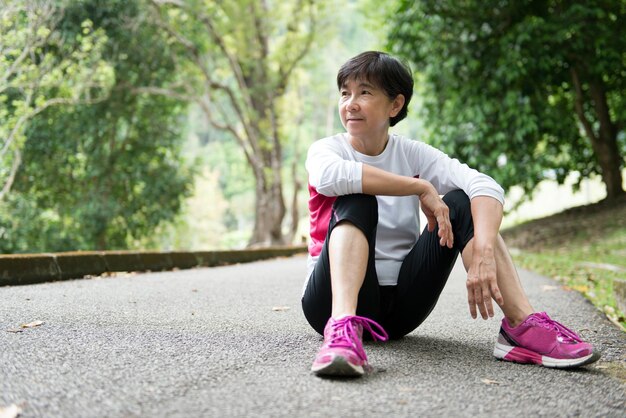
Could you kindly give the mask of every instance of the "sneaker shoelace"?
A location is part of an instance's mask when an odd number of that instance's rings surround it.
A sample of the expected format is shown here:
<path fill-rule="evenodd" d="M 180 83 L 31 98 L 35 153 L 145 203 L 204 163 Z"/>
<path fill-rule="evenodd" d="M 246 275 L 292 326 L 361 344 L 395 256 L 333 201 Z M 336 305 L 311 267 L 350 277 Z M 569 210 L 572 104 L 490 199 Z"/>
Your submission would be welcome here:
<path fill-rule="evenodd" d="M 530 317 L 533 318 L 533 322 L 545 328 L 557 331 L 557 335 L 562 337 L 563 342 L 569 343 L 573 342 L 578 343 L 582 342 L 582 339 L 573 331 L 556 321 L 551 319 L 545 312 L 541 312 L 535 314 Z"/>
<path fill-rule="evenodd" d="M 327 346 L 333 348 L 352 348 L 355 352 L 363 361 L 367 362 L 367 357 L 362 345 L 361 339 L 362 335 L 359 331 L 359 326 L 368 331 L 374 340 L 385 341 L 388 339 L 388 335 L 381 325 L 370 319 L 358 316 L 348 316 L 335 321 L 331 326 L 330 337 Z"/>

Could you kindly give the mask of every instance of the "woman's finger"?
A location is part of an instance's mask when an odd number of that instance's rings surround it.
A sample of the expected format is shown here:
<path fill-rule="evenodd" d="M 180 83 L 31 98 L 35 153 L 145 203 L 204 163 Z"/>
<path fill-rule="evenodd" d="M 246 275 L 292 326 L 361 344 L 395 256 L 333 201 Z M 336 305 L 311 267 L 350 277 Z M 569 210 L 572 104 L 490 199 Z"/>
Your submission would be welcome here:
<path fill-rule="evenodd" d="M 450 217 L 450 212 L 448 207 L 446 206 L 444 213 L 444 221 L 446 225 L 446 230 L 447 236 L 446 243 L 449 248 L 452 248 L 453 242 L 453 235 L 451 222 Z"/>
<path fill-rule="evenodd" d="M 500 306 L 504 305 L 504 301 L 498 286 L 496 282 L 494 281 L 491 286 L 491 294 L 493 298 Z"/>
<path fill-rule="evenodd" d="M 470 309 L 470 313 L 472 318 L 475 319 L 477 318 L 476 303 L 474 296 L 474 292 L 473 288 L 472 279 L 468 278 L 467 282 L 466 283 L 468 299 L 468 304 Z"/>
<path fill-rule="evenodd" d="M 494 315 L 493 305 L 492 302 L 491 293 L 487 283 L 485 283 L 482 288 L 483 303 L 484 303 L 488 317 L 493 317 Z M 486 319 L 488 318 L 483 318 Z"/>
<path fill-rule="evenodd" d="M 452 248 L 454 239 L 451 224 L 449 218 L 445 215 L 441 214 L 437 219 L 439 227 L 439 231 L 438 235 L 440 239 L 440 246 L 447 246 L 448 248 Z"/>
<path fill-rule="evenodd" d="M 487 314 L 485 308 L 485 306 L 482 295 L 482 290 L 480 286 L 481 285 L 478 285 L 474 286 L 474 297 L 479 309 L 481 316 L 483 319 L 487 319 Z"/>

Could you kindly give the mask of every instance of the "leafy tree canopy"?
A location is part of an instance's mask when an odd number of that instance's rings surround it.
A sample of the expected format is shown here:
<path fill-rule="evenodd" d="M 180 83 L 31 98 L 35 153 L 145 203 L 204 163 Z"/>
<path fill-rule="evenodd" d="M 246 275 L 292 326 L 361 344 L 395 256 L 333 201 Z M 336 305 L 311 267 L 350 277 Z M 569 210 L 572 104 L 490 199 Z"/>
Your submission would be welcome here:
<path fill-rule="evenodd" d="M 59 30 L 59 25 L 64 15 L 64 2 L 40 0 L 14 2 L 0 1 L 0 202 L 9 191 L 22 160 L 21 150 L 25 139 L 24 132 L 28 121 L 40 112 L 52 106 L 91 102 L 105 97 L 113 81 L 113 69 L 101 56 L 107 38 L 103 31 L 95 28 L 88 16 L 78 23 L 76 29 L 72 34 Z"/>
<path fill-rule="evenodd" d="M 51 107 L 40 113 L 28 123 L 23 151 L 23 163 L 16 177 L 14 188 L 0 214 L 1 249 L 6 252 L 117 249 L 132 247 L 139 239 L 151 233 L 157 225 L 174 217 L 180 208 L 182 198 L 188 194 L 191 172 L 181 156 L 186 105 L 174 98 L 149 96 L 135 91 L 137 86 L 163 84 L 177 76 L 167 42 L 158 29 L 144 20 L 141 1 L 109 1 L 104 5 L 97 0 L 74 2 L 65 9 L 59 27 L 62 35 L 70 39 L 81 31 L 81 22 L 88 18 L 108 38 L 101 54 L 115 70 L 115 83 L 107 99 L 94 104 Z"/>
<path fill-rule="evenodd" d="M 170 42 L 185 52 L 178 57 L 181 70 L 189 76 L 187 82 L 173 83 L 166 89 L 145 88 L 151 93 L 182 97 L 195 101 L 200 107 L 213 128 L 225 133 L 237 143 L 250 167 L 255 181 L 255 222 L 250 244 L 260 246 L 286 243 L 283 225 L 286 208 L 284 199 L 282 174 L 284 137 L 281 104 L 296 69 L 310 50 L 317 30 L 318 19 L 325 0 L 299 0 L 272 2 L 250 0 L 210 1 L 151 0 L 155 20 L 170 37 Z"/>
<path fill-rule="evenodd" d="M 626 117 L 626 2 L 622 0 L 561 1 L 513 0 L 399 0 L 390 25 L 389 48 L 412 62 L 417 73 L 417 85 L 425 97 L 424 113 L 431 129 L 432 140 L 451 154 L 492 175 L 505 187 L 520 185 L 529 193 L 540 180 L 554 176 L 562 183 L 569 172 L 578 171 L 581 179 L 596 173 L 601 174 L 610 198 L 623 194 L 621 172 L 626 152 L 626 136 L 624 132 Z"/>

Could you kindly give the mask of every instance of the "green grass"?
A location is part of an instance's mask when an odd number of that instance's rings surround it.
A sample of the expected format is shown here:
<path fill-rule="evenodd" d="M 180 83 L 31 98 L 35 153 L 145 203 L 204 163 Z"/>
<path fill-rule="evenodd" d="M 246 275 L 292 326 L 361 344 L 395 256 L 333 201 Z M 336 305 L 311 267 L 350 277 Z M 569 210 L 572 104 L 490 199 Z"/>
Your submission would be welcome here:
<path fill-rule="evenodd" d="M 626 327 L 625 313 L 618 310 L 613 291 L 613 280 L 626 278 L 626 205 L 614 206 L 593 205 L 585 208 L 580 208 L 518 226 L 503 233 L 505 240 L 519 251 L 513 251 L 513 258 L 518 266 L 555 279 L 561 283 L 564 287 L 581 293 L 625 331 Z M 588 264 L 607 264 L 623 270 L 615 271 Z"/>

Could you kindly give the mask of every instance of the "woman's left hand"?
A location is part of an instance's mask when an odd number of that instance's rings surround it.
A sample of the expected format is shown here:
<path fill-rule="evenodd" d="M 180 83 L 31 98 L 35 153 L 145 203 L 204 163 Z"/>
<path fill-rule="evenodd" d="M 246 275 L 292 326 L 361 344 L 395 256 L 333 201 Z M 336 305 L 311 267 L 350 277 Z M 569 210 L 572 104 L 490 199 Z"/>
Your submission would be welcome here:
<path fill-rule="evenodd" d="M 480 252 L 476 251 L 474 254 L 468 273 L 466 285 L 468 294 L 468 301 L 471 315 L 475 320 L 477 317 L 477 306 L 483 319 L 487 319 L 494 316 L 494 312 L 492 300 L 493 298 L 498 304 L 503 305 L 503 299 L 497 284 L 496 267 L 496 263 L 493 251 Z"/>

